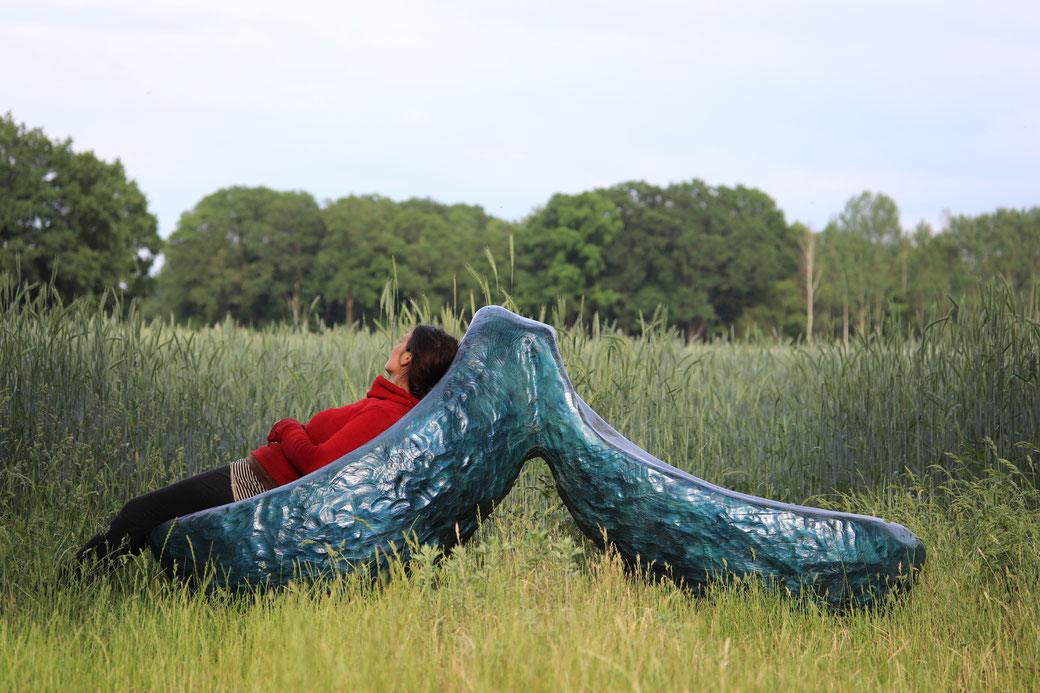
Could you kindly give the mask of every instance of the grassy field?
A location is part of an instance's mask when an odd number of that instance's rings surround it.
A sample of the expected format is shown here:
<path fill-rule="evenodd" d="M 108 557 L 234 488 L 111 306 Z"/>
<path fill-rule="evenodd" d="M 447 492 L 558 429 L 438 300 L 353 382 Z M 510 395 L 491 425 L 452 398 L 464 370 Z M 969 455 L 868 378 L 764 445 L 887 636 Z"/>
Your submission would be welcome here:
<path fill-rule="evenodd" d="M 717 484 L 756 494 L 877 515 L 905 524 L 929 545 L 929 560 L 915 590 L 879 611 L 838 613 L 767 590 L 755 582 L 719 587 L 700 597 L 626 573 L 614 556 L 597 552 L 575 532 L 541 464 L 532 462 L 505 503 L 468 546 L 437 564 L 429 551 L 375 585 L 352 577 L 246 596 L 212 595 L 164 579 L 148 556 L 135 559 L 108 580 L 59 583 L 58 570 L 78 543 L 98 529 L 127 497 L 240 456 L 260 443 L 271 422 L 363 397 L 395 339 L 415 318 L 436 319 L 461 336 L 466 322 L 460 315 L 407 311 L 370 330 L 276 327 L 256 332 L 227 324 L 196 332 L 136 318 L 132 306 L 44 305 L 2 278 L 0 292 L 0 689 L 250 690 L 289 686 L 371 690 L 777 690 L 1039 689 L 1040 685 L 1040 503 L 1035 465 L 1040 455 L 1040 327 L 1025 319 L 1012 298 L 995 289 L 981 312 L 944 314 L 919 338 L 891 334 L 844 348 L 741 341 L 687 346 L 657 323 L 629 339 L 590 319 L 558 332 L 565 362 L 579 392 L 608 422 L 656 456 Z"/>

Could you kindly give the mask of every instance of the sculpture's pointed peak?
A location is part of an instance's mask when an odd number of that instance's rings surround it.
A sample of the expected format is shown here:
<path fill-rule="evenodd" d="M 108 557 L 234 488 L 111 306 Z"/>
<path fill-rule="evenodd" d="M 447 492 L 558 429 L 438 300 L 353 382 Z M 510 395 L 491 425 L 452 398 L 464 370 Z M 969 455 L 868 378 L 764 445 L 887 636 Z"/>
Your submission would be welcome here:
<path fill-rule="evenodd" d="M 556 344 L 556 332 L 554 328 L 538 321 L 520 316 L 503 307 L 495 305 L 489 305 L 478 310 L 471 321 L 469 332 L 474 332 L 478 333 L 487 330 L 504 333 L 511 332 L 531 332 L 537 336 L 545 339 L 551 344 Z"/>

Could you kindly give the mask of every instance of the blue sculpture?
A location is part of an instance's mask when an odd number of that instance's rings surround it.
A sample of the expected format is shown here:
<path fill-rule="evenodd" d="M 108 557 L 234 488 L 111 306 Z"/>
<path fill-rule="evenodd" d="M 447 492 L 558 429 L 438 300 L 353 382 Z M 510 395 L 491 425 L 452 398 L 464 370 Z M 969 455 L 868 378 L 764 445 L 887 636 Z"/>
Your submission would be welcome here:
<path fill-rule="evenodd" d="M 563 366 L 552 327 L 488 306 L 476 313 L 452 366 L 437 386 L 404 418 L 369 443 L 304 478 L 255 497 L 177 519 L 155 528 L 148 541 L 166 571 L 184 577 L 200 577 L 211 559 L 216 568 L 212 584 L 235 588 L 288 582 L 301 574 L 383 568 L 391 554 L 407 560 L 410 542 L 450 548 L 473 535 L 479 523 L 510 490 L 527 459 L 540 456 L 549 464 L 560 496 L 582 532 L 601 547 L 605 536 L 626 562 L 695 587 L 740 575 L 758 575 L 797 594 L 809 586 L 825 601 L 837 604 L 868 604 L 880 598 L 924 563 L 925 547 L 907 528 L 875 518 L 786 504 L 733 492 L 704 482 L 647 454 L 605 423 L 577 395 Z"/>

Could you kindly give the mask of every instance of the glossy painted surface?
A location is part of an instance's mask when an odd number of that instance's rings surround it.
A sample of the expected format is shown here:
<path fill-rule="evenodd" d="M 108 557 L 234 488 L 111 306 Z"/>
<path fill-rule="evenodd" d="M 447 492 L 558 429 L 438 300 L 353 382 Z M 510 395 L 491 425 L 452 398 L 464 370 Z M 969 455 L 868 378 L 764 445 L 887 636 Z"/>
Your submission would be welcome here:
<path fill-rule="evenodd" d="M 649 455 L 609 427 L 576 395 L 560 358 L 553 329 L 493 306 L 478 311 L 449 372 L 412 412 L 370 443 L 305 478 L 253 498 L 181 518 L 156 528 L 149 541 L 166 570 L 185 577 L 201 575 L 208 557 L 215 559 L 214 583 L 233 587 L 285 583 L 297 575 L 356 569 L 379 570 L 391 553 L 407 559 L 410 545 L 429 543 L 449 547 L 472 536 L 479 522 L 510 490 L 527 458 L 540 456 L 550 465 L 560 494 L 582 532 L 599 545 L 605 534 L 625 560 L 693 586 L 737 575 L 757 574 L 796 593 L 810 583 L 827 602 L 860 604 L 872 602 L 925 562 L 925 546 L 904 527 L 875 518 L 784 504 L 729 491 L 702 481 Z"/>

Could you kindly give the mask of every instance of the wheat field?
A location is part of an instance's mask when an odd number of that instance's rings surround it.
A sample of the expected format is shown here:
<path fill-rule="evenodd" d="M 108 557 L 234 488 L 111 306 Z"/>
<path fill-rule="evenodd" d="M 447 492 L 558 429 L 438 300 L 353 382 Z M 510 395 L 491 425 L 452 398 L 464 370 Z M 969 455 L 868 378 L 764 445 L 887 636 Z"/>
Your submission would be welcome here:
<path fill-rule="evenodd" d="M 640 335 L 629 338 L 589 315 L 557 330 L 565 363 L 579 393 L 605 420 L 652 454 L 711 482 L 753 494 L 881 516 L 906 525 L 929 545 L 928 561 L 914 591 L 876 611 L 836 612 L 749 581 L 717 586 L 701 597 L 625 571 L 614 554 L 596 551 L 571 525 L 544 466 L 535 459 L 473 542 L 442 560 L 430 549 L 373 582 L 354 576 L 246 595 L 215 594 L 165 579 L 149 556 L 138 556 L 110 577 L 91 581 L 58 578 L 76 545 L 100 527 L 128 497 L 236 458 L 261 443 L 271 422 L 362 398 L 396 338 L 416 321 L 435 321 L 461 337 L 474 307 L 434 313 L 420 304 L 388 310 L 380 324 L 355 330 L 306 322 L 254 330 L 226 323 L 195 331 L 138 317 L 134 306 L 109 299 L 60 304 L 43 287 L 29 291 L 0 276 L 0 687 L 9 690 L 266 690 L 278 687 L 377 690 L 931 690 L 1035 690 L 1040 688 L 1040 502 L 1035 464 L 1040 458 L 1040 331 L 1005 290 L 991 286 L 981 310 L 940 309 L 924 334 L 888 333 L 844 346 L 737 339 L 687 345 L 660 320 L 648 319 Z"/>

